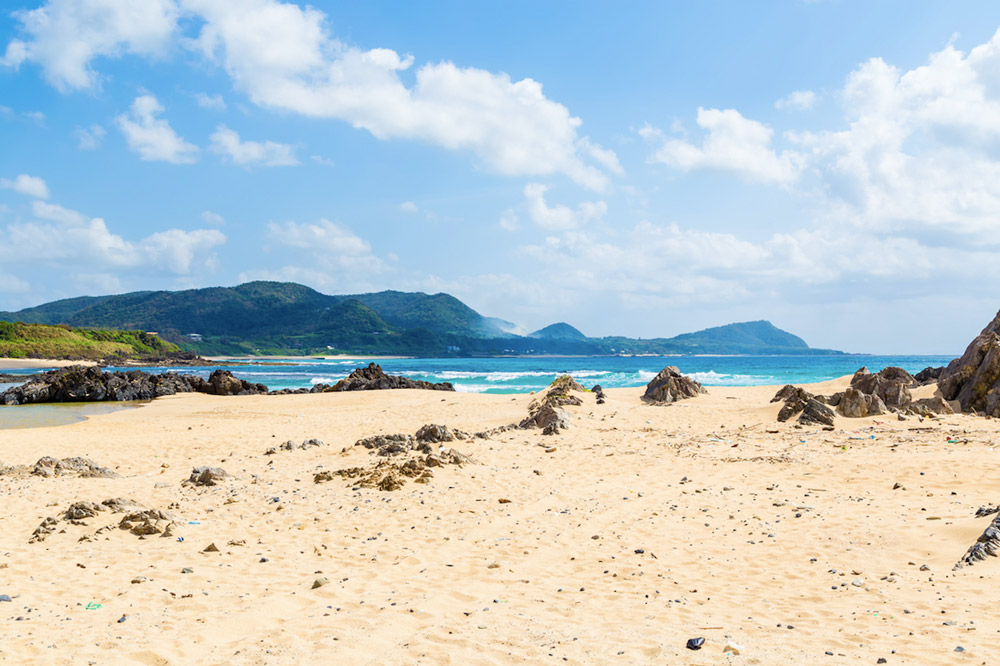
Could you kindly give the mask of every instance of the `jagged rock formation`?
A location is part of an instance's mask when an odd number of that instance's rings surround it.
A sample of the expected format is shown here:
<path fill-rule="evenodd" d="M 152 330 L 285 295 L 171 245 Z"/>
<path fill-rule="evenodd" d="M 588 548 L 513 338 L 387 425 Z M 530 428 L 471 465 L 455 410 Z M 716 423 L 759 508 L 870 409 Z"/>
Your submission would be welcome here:
<path fill-rule="evenodd" d="M 946 368 L 943 366 L 937 368 L 931 367 L 927 367 L 914 375 L 914 379 L 921 385 L 925 385 L 937 382 L 944 372 Z"/>
<path fill-rule="evenodd" d="M 997 315 L 969 345 L 962 357 L 952 361 L 941 375 L 938 382 L 941 393 L 946 400 L 957 400 L 960 404 L 963 412 L 976 412 L 1000 418 L 1000 312 Z"/>
<path fill-rule="evenodd" d="M 200 466 L 193 469 L 188 479 L 182 482 L 187 485 L 204 486 L 213 486 L 218 485 L 230 476 L 224 469 L 215 467 Z"/>
<path fill-rule="evenodd" d="M 416 389 L 454 391 L 454 387 L 450 382 L 434 383 L 419 380 L 415 380 L 402 376 L 387 375 L 380 366 L 371 362 L 367 368 L 357 368 L 346 378 L 331 386 L 321 384 L 314 386 L 311 392 L 325 392 L 397 389 Z"/>
<path fill-rule="evenodd" d="M 876 395 L 865 393 L 855 387 L 850 387 L 843 392 L 835 395 L 831 402 L 835 402 L 836 410 L 845 417 L 858 418 L 884 414 L 887 409 L 886 405 L 880 397 Z"/>
<path fill-rule="evenodd" d="M 692 398 L 707 391 L 701 384 L 686 376 L 682 375 L 676 366 L 667 366 L 648 384 L 645 392 L 641 399 L 647 403 L 657 405 L 669 404 L 682 399 Z"/>
<path fill-rule="evenodd" d="M 90 459 L 79 457 L 73 457 L 62 459 L 56 459 L 45 455 L 37 461 L 33 466 L 19 465 L 8 467 L 0 467 L 0 475 L 25 476 L 31 475 L 45 477 L 77 476 L 83 478 L 119 478 L 118 474 L 110 469 L 99 465 Z"/>
<path fill-rule="evenodd" d="M 306 450 L 310 448 L 326 446 L 326 444 L 321 440 L 313 438 L 305 440 L 300 444 L 296 444 L 293 440 L 289 440 L 279 446 L 270 448 L 265 451 L 265 455 L 273 455 L 281 451 Z"/>
<path fill-rule="evenodd" d="M 877 373 L 873 374 L 865 366 L 856 372 L 851 381 L 851 387 L 867 395 L 876 396 L 883 402 L 885 407 L 894 411 L 905 410 L 913 400 L 909 388 L 918 384 L 915 378 L 902 368 L 894 367 L 888 367 Z"/>
<path fill-rule="evenodd" d="M 208 381 L 195 376 L 172 373 L 152 374 L 137 370 L 122 372 L 105 372 L 97 367 L 72 366 L 33 376 L 25 383 L 4 392 L 0 397 L 0 404 L 11 405 L 58 402 L 91 402 L 147 400 L 178 393 L 197 392 L 215 395 L 247 395 L 267 393 L 267 387 L 261 384 L 255 384 L 236 378 L 228 371 L 219 369 L 213 372 Z"/>
<path fill-rule="evenodd" d="M 953 568 L 958 569 L 966 565 L 971 565 L 984 560 L 988 557 L 996 557 L 1000 552 L 1000 514 L 998 514 L 982 534 Z M 991 512 L 976 513 L 977 517 L 981 515 L 989 515 Z"/>
<path fill-rule="evenodd" d="M 29 539 L 29 544 L 43 541 L 51 535 L 59 531 L 60 519 L 75 525 L 86 525 L 86 520 L 95 517 L 105 511 L 125 514 L 118 522 L 117 527 L 141 537 L 157 534 L 170 537 L 177 520 L 172 514 L 156 509 L 150 509 L 132 500 L 120 498 L 110 498 L 99 503 L 86 501 L 77 501 L 70 505 L 61 517 L 53 516 L 45 518 Z M 105 526 L 97 531 L 98 534 L 115 526 Z"/>
<path fill-rule="evenodd" d="M 568 375 L 564 375 L 554 380 L 542 398 L 532 401 L 529 405 L 529 415 L 518 424 L 518 428 L 524 429 L 541 428 L 543 435 L 553 435 L 569 427 L 569 416 L 562 407 L 568 405 L 582 405 L 582 400 L 570 392 L 574 391 L 586 393 L 586 389 Z"/>

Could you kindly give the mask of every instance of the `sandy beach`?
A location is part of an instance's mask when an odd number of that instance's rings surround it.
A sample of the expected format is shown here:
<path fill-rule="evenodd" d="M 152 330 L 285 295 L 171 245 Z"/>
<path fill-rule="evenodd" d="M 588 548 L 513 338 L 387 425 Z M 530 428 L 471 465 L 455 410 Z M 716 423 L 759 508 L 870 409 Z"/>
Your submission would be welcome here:
<path fill-rule="evenodd" d="M 0 358 L 0 373 L 9 370 L 34 369 L 57 368 L 68 367 L 74 365 L 92 366 L 98 364 L 94 361 L 80 360 L 31 359 L 22 359 Z"/>
<path fill-rule="evenodd" d="M 548 664 L 876 664 L 992 664 L 1000 659 L 994 591 L 1000 562 L 990 560 L 955 571 L 951 569 L 990 521 L 972 514 L 1000 497 L 1000 480 L 992 472 L 999 422 L 960 414 L 937 419 L 839 418 L 833 430 L 776 423 L 775 387 L 715 388 L 694 399 L 659 407 L 641 404 L 642 389 L 608 389 L 606 405 L 585 393 L 583 406 L 570 406 L 571 426 L 558 436 L 522 429 L 447 444 L 475 462 L 435 468 L 427 483 L 408 482 L 395 492 L 359 487 L 347 477 L 314 484 L 316 473 L 377 464 L 378 458 L 354 441 L 377 434 L 410 433 L 431 422 L 475 433 L 521 420 L 534 396 L 466 394 L 410 390 L 278 396 L 221 397 L 186 394 L 63 427 L 0 431 L 0 462 L 32 466 L 41 456 L 84 456 L 115 471 L 121 478 L 44 477 L 10 472 L 0 477 L 0 569 L 0 617 L 7 627 L 0 655 L 8 663 L 69 664 Z M 73 502 L 125 498 L 173 516 L 171 536 L 138 536 L 117 526 L 123 515 L 105 510 L 75 523 L 62 516 Z M 195 466 L 221 467 L 232 476 L 209 488 L 183 484 Z M 270 447 L 312 438 L 326 445 L 264 454 Z M 47 516 L 58 519 L 43 541 L 28 542 Z M 820 391 L 847 386 L 847 378 L 809 389 Z M 707 639 L 698 652 L 684 648 L 694 636 Z"/>

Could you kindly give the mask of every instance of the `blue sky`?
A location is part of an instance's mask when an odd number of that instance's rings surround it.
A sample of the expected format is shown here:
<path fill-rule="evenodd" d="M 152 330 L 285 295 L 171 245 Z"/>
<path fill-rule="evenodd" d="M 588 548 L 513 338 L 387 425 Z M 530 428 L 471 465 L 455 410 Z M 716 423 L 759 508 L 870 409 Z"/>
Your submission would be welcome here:
<path fill-rule="evenodd" d="M 235 284 L 252 279 L 291 280 L 331 294 L 391 289 L 451 293 L 486 315 L 508 319 L 530 330 L 565 320 L 591 335 L 667 336 L 733 321 L 768 319 L 817 346 L 876 353 L 959 353 L 1000 306 L 1000 163 L 1000 4 L 989 2 L 568 2 L 297 3 L 274 0 L 50 0 L 45 3 L 12 1 L 0 16 L 0 311 L 71 296 Z"/>

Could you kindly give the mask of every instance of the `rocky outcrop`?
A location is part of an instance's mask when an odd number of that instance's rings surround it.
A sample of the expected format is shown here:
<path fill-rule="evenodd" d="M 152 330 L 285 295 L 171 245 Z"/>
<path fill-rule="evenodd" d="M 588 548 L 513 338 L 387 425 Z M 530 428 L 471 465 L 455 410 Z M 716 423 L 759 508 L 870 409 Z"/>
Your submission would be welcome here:
<path fill-rule="evenodd" d="M 218 485 L 230 476 L 226 471 L 221 468 L 202 466 L 193 468 L 189 478 L 183 483 L 198 486 L 213 486 Z"/>
<path fill-rule="evenodd" d="M 523 429 L 541 428 L 543 435 L 554 435 L 569 427 L 569 414 L 561 407 L 569 405 L 577 406 L 582 404 L 582 400 L 571 392 L 586 392 L 586 389 L 568 375 L 563 375 L 554 380 L 543 396 L 529 403 L 529 415 L 519 423 L 517 427 Z"/>
<path fill-rule="evenodd" d="M 701 384 L 690 378 L 681 374 L 678 368 L 674 366 L 667 366 L 652 380 L 648 384 L 645 392 L 641 399 L 648 404 L 661 405 L 670 404 L 682 399 L 692 398 L 707 392 Z"/>
<path fill-rule="evenodd" d="M 976 412 L 1000 418 L 1000 312 L 991 323 L 970 343 L 962 357 L 954 360 L 946 367 L 939 380 L 939 388 L 945 400 L 958 400 L 963 412 Z"/>
<path fill-rule="evenodd" d="M 902 411 L 907 409 L 912 401 L 912 397 L 909 388 L 918 384 L 915 378 L 902 368 L 894 367 L 888 367 L 874 374 L 864 367 L 855 373 L 851 381 L 851 387 L 864 394 L 876 396 L 883 402 L 885 407 L 893 411 Z"/>
<path fill-rule="evenodd" d="M 946 369 L 944 366 L 935 368 L 933 367 L 927 367 L 914 375 L 914 379 L 921 385 L 925 385 L 937 382 Z"/>
<path fill-rule="evenodd" d="M 984 560 L 988 557 L 997 557 L 1000 552 L 1000 514 L 998 514 L 977 540 L 967 551 L 954 568 L 957 569 L 967 565 L 971 565 Z M 977 512 L 977 517 L 982 514 Z M 989 515 L 985 513 L 981 515 Z"/>
<path fill-rule="evenodd" d="M 834 426 L 834 411 L 814 397 L 807 401 L 802 413 L 799 417 L 798 422 L 807 425 L 813 425 Z"/>
<path fill-rule="evenodd" d="M 415 380 L 402 376 L 387 375 L 380 366 L 371 362 L 367 368 L 357 368 L 346 378 L 337 382 L 334 386 L 318 385 L 313 388 L 313 392 L 326 392 L 398 389 L 414 389 L 454 391 L 454 387 L 450 382 L 434 383 L 419 380 Z"/>
<path fill-rule="evenodd" d="M 36 476 L 51 477 L 73 475 L 85 478 L 119 478 L 118 474 L 108 468 L 100 466 L 91 460 L 80 457 L 73 457 L 62 459 L 57 459 L 47 456 L 38 460 L 32 469 L 31 474 Z"/>
<path fill-rule="evenodd" d="M 119 372 L 105 372 L 97 367 L 72 366 L 32 376 L 26 383 L 8 390 L 0 396 L 0 404 L 7 405 L 60 402 L 92 402 L 149 400 L 159 397 L 178 393 L 197 392 L 218 395 L 245 395 L 267 393 L 267 387 L 235 378 L 228 370 L 214 370 L 208 382 L 196 376 L 173 373 L 152 374 L 138 370 Z"/>
<path fill-rule="evenodd" d="M 846 417 L 853 418 L 860 418 L 882 414 L 886 413 L 886 406 L 882 399 L 876 395 L 864 393 L 856 388 L 851 387 L 836 395 L 835 399 L 837 412 Z"/>
<path fill-rule="evenodd" d="M 137 536 L 143 537 L 158 534 L 165 536 L 170 536 L 172 528 L 178 524 L 175 515 L 156 509 L 150 509 L 132 500 L 121 498 L 110 498 L 99 503 L 86 501 L 79 501 L 72 503 L 61 516 L 51 516 L 45 519 L 31 535 L 29 543 L 39 542 L 60 531 L 60 520 L 76 525 L 86 525 L 86 520 L 93 518 L 106 511 L 125 514 L 117 524 L 118 529 L 126 530 Z M 113 527 L 107 526 L 97 530 L 95 536 Z M 94 537 L 85 535 L 81 540 L 89 540 Z"/>
<path fill-rule="evenodd" d="M 772 399 L 771 402 L 785 401 L 785 402 L 778 414 L 777 419 L 780 423 L 787 421 L 799 413 L 804 411 L 809 400 L 815 399 L 815 396 L 801 388 L 790 385 L 786 385 L 780 389 Z"/>

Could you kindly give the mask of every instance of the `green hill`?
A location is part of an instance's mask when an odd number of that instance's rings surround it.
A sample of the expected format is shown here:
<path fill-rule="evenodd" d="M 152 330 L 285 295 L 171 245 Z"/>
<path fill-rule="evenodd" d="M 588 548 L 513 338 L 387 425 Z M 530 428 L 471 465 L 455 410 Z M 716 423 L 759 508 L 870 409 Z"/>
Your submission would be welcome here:
<path fill-rule="evenodd" d="M 587 338 L 584 334 L 574 327 L 564 322 L 560 322 L 548 326 L 529 334 L 528 337 L 540 339 L 555 340 L 573 340 L 577 341 L 586 340 Z"/>
<path fill-rule="evenodd" d="M 0 357 L 15 358 L 59 358 L 77 360 L 123 360 L 139 358 L 159 358 L 180 351 L 178 347 L 144 331 L 74 329 L 67 326 L 58 326 L 0 321 Z"/>

